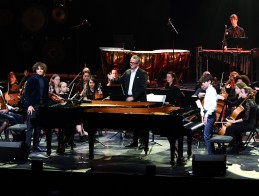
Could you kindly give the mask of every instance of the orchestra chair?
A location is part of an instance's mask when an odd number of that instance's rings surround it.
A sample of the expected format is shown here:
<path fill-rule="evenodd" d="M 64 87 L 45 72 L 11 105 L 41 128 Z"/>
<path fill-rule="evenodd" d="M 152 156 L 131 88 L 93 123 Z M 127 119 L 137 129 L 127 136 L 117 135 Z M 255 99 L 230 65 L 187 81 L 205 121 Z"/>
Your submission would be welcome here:
<path fill-rule="evenodd" d="M 210 140 L 210 142 L 212 142 L 214 146 L 216 142 L 217 145 L 218 143 L 218 147 L 215 150 L 217 155 L 218 154 L 227 154 L 227 145 L 225 144 L 229 144 L 232 140 L 233 138 L 232 136 L 222 135 L 218 135 L 216 134 L 215 136 L 214 134 Z"/>
<path fill-rule="evenodd" d="M 6 129 L 9 133 L 11 133 L 13 137 L 12 141 L 17 141 L 15 142 L 21 141 L 25 141 L 26 136 L 27 126 L 26 124 L 18 124 L 10 126 Z"/>

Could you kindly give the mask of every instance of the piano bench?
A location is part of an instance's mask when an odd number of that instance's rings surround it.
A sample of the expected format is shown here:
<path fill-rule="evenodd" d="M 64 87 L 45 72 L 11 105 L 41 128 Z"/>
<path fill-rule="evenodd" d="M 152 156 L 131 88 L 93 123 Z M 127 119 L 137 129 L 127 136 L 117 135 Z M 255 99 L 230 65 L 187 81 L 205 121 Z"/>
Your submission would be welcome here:
<path fill-rule="evenodd" d="M 233 138 L 232 136 L 218 135 L 214 135 L 210 140 L 211 143 L 212 141 L 213 145 L 216 143 L 218 144 L 218 148 L 215 149 L 215 154 L 226 154 L 226 143 L 230 143 L 231 142 Z"/>
<path fill-rule="evenodd" d="M 6 130 L 10 133 L 12 134 L 13 138 L 12 142 L 13 141 L 17 141 L 15 142 L 24 141 L 26 140 L 26 135 L 27 125 L 25 124 L 17 124 L 15 125 L 9 126 Z"/>

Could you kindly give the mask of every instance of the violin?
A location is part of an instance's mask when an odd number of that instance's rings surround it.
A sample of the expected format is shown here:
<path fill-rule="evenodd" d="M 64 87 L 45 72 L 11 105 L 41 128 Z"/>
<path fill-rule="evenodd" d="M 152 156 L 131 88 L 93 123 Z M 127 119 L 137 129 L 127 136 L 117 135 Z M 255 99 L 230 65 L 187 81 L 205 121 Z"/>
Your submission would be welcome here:
<path fill-rule="evenodd" d="M 64 103 L 65 101 L 65 99 L 60 96 L 53 93 L 49 93 L 49 96 L 52 101 L 56 103 Z"/>

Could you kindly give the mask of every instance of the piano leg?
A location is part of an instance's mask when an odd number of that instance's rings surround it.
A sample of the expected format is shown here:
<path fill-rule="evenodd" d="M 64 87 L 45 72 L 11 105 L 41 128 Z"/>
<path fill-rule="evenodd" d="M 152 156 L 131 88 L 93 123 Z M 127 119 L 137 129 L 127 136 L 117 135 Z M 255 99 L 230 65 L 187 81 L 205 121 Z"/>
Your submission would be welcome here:
<path fill-rule="evenodd" d="M 94 159 L 94 149 L 95 135 L 95 129 L 88 129 L 88 135 L 89 149 L 89 159 L 92 160 Z"/>
<path fill-rule="evenodd" d="M 46 129 L 46 135 L 47 149 L 47 155 L 50 156 L 51 155 L 51 151 L 52 145 L 51 147 L 52 143 L 52 130 L 50 129 Z"/>
<path fill-rule="evenodd" d="M 175 144 L 176 146 L 176 140 L 177 138 L 173 136 L 167 136 L 168 142 L 169 140 L 170 148 L 170 155 L 171 161 L 170 159 L 170 163 L 173 167 L 175 164 L 175 160 L 174 160 L 176 149 Z"/>
<path fill-rule="evenodd" d="M 57 153 L 59 154 L 63 154 L 65 152 L 64 137 L 64 129 L 60 128 L 59 131 L 58 138 L 58 142 Z"/>
<path fill-rule="evenodd" d="M 192 132 L 190 131 L 188 131 L 187 135 L 186 133 L 187 137 L 187 158 L 190 159 L 192 154 L 192 140 L 193 140 L 192 136 Z"/>
<path fill-rule="evenodd" d="M 145 155 L 147 155 L 149 148 L 149 130 L 143 130 L 144 132 L 143 133 L 144 145 L 144 149 Z"/>

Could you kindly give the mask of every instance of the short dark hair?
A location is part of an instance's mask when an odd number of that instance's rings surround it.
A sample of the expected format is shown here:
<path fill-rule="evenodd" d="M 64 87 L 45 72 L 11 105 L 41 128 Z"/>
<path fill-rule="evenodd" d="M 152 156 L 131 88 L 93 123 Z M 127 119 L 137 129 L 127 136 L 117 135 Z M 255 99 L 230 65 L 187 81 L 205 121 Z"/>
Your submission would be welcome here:
<path fill-rule="evenodd" d="M 44 63 L 40 62 L 36 62 L 33 66 L 32 68 L 33 72 L 37 73 L 36 72 L 37 68 L 40 67 L 43 69 L 44 73 L 44 75 L 47 71 L 47 65 Z"/>
<path fill-rule="evenodd" d="M 205 74 L 204 76 L 203 74 L 199 80 L 200 85 L 201 84 L 205 82 L 210 81 L 212 82 L 213 80 L 213 76 L 210 74 Z"/>

